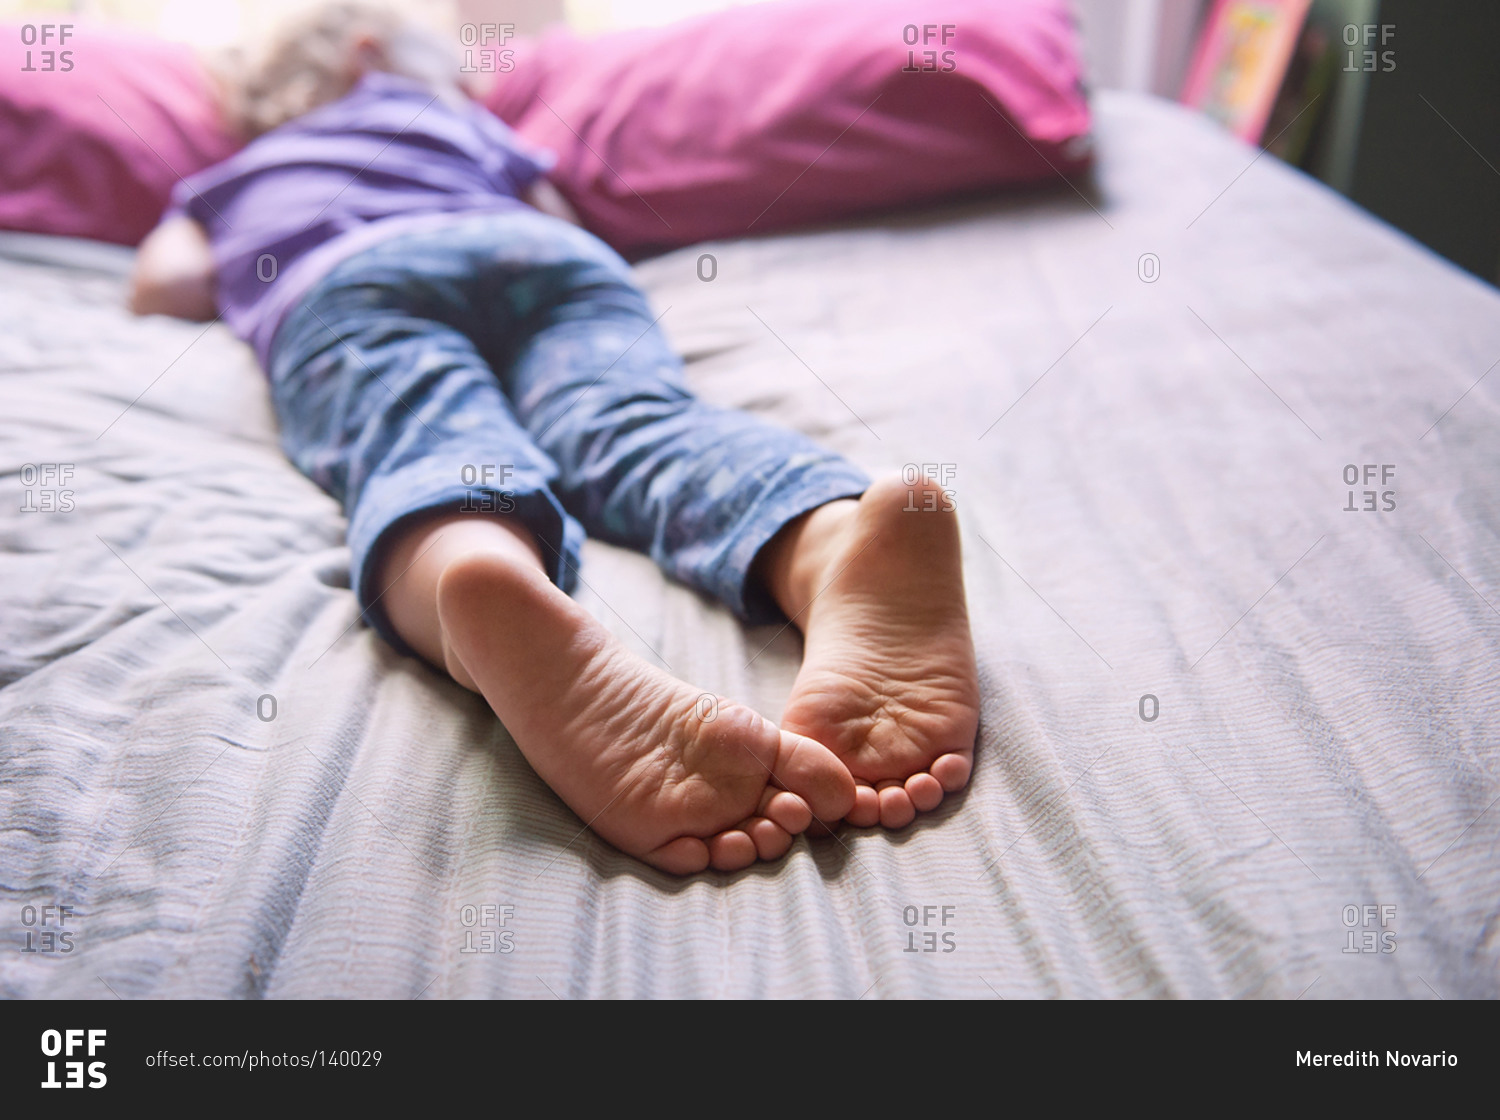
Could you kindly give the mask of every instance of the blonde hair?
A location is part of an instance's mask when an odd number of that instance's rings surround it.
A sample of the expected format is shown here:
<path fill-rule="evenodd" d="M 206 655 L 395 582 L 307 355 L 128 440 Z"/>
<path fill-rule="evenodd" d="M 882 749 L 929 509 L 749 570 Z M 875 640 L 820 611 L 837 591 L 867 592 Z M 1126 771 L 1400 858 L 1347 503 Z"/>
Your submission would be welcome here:
<path fill-rule="evenodd" d="M 211 61 L 227 122 L 248 141 L 349 92 L 365 69 L 376 69 L 421 80 L 442 93 L 460 91 L 457 53 L 437 33 L 383 4 L 337 0 L 285 25 L 260 51 L 228 51 Z M 355 51 L 362 42 L 372 43 L 372 50 L 359 56 Z"/>

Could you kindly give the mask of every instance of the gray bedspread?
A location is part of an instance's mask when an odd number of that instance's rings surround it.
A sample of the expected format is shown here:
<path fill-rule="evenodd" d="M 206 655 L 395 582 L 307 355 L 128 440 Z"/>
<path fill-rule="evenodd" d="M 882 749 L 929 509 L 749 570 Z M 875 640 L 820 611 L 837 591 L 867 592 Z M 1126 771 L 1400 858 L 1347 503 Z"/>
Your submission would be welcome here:
<path fill-rule="evenodd" d="M 902 834 L 847 829 L 744 873 L 673 880 L 609 849 L 542 784 L 480 700 L 387 648 L 357 621 L 338 506 L 285 462 L 254 360 L 223 328 L 130 317 L 121 304 L 128 252 L 47 238 L 0 238 L 0 829 L 0 993 L 13 997 L 1182 996 L 1488 998 L 1500 994 L 1500 375 L 1500 295 L 1293 171 L 1166 103 L 1114 94 L 1097 100 L 1098 183 L 1089 196 L 1054 188 L 873 223 L 700 246 L 637 267 L 701 394 L 808 432 L 875 472 L 939 464 L 959 508 L 985 699 L 971 788 Z M 800 657 L 795 631 L 748 629 L 638 556 L 591 543 L 579 599 L 632 647 L 696 684 L 778 717 Z"/>

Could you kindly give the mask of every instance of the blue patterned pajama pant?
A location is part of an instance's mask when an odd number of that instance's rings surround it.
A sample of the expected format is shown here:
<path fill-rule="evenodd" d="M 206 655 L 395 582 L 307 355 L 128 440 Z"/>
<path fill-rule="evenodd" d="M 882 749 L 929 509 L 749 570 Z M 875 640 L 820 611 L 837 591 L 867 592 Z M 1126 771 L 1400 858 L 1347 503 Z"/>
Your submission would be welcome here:
<path fill-rule="evenodd" d="M 646 552 L 670 575 L 719 599 L 747 622 L 773 621 L 782 615 L 749 570 L 758 552 L 789 520 L 830 500 L 860 495 L 870 481 L 862 471 L 799 434 L 696 400 L 685 387 L 682 370 L 622 259 L 595 237 L 555 218 L 521 209 L 460 215 L 438 228 L 396 235 L 335 265 L 286 316 L 270 351 L 269 372 L 284 448 L 299 469 L 344 504 L 352 559 L 351 581 L 366 619 L 397 649 L 410 652 L 381 613 L 374 577 L 380 548 L 407 519 L 440 511 L 518 517 L 537 537 L 552 580 L 566 592 L 574 589 L 584 534 Z"/>

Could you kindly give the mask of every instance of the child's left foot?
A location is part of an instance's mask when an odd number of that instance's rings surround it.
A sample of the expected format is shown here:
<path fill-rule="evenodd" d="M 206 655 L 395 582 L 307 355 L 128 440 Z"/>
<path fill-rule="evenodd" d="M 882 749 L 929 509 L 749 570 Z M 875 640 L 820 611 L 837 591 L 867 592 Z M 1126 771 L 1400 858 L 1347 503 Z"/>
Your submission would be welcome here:
<path fill-rule="evenodd" d="M 893 476 L 875 483 L 858 501 L 833 502 L 810 513 L 792 545 L 798 555 L 789 612 L 805 634 L 804 661 L 785 710 L 782 727 L 823 743 L 843 761 L 859 783 L 855 807 L 845 818 L 854 825 L 902 828 L 968 782 L 980 713 L 977 670 L 963 586 L 957 517 L 940 486 L 926 479 L 911 487 Z"/>

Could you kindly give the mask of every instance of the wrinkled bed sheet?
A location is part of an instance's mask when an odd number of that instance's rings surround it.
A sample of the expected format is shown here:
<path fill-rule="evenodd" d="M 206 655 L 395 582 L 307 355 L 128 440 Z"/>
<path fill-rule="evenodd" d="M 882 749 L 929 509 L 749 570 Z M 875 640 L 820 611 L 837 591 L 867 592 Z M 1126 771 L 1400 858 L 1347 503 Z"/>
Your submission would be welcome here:
<path fill-rule="evenodd" d="M 281 457 L 265 388 L 248 352 L 221 327 L 132 318 L 122 307 L 124 250 L 13 234 L 0 239 L 0 535 L 0 922 L 0 993 L 13 997 L 964 996 L 1496 997 L 1500 978 L 1500 414 L 1500 295 L 1305 178 L 1168 104 L 1116 94 L 1097 100 L 1098 181 L 1085 196 L 1063 187 L 864 225 L 700 246 L 637 266 L 702 395 L 804 430 L 875 472 L 938 464 L 959 510 L 985 699 L 971 788 L 901 835 L 847 829 L 745 873 L 668 879 L 602 844 L 537 778 L 480 700 L 388 649 L 356 620 L 339 509 Z M 701 686 L 778 716 L 799 660 L 796 631 L 743 627 L 717 605 L 663 579 L 644 558 L 591 543 L 579 599 L 632 648 Z"/>

